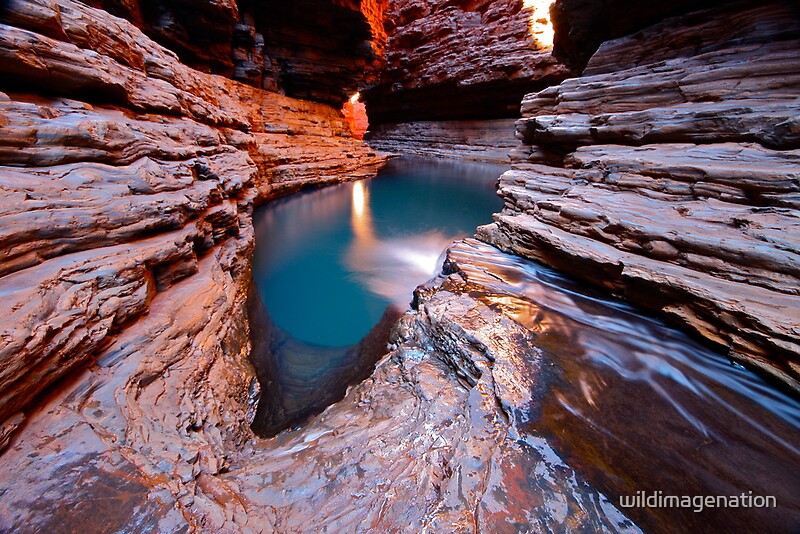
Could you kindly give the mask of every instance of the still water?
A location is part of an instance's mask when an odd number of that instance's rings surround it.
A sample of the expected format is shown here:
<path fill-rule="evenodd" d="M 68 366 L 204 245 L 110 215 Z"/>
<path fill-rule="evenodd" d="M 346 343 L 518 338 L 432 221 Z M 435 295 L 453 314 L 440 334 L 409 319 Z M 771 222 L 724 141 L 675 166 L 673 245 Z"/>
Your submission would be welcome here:
<path fill-rule="evenodd" d="M 504 168 L 488 165 L 470 165 L 404 158 L 391 161 L 376 178 L 311 191 L 272 203 L 256 213 L 255 221 L 257 241 L 253 278 L 274 324 L 297 340 L 327 347 L 343 347 L 358 343 L 379 321 L 389 305 L 407 309 L 414 287 L 434 277 L 441 265 L 443 251 L 456 239 L 473 234 L 477 226 L 491 222 L 491 215 L 503 206 L 495 191 L 495 181 Z"/>
<path fill-rule="evenodd" d="M 251 293 L 251 322 L 254 332 L 253 358 L 264 393 L 252 428 L 263 435 L 270 435 L 302 421 L 343 396 L 347 386 L 368 376 L 376 360 L 385 353 L 389 330 L 401 313 L 409 307 L 414 288 L 435 276 L 440 270 L 445 249 L 455 240 L 473 234 L 477 226 L 490 222 L 503 205 L 495 192 L 495 182 L 505 168 L 492 165 L 475 165 L 414 158 L 402 158 L 390 161 L 374 179 L 318 189 L 270 203 L 255 213 L 256 245 L 253 274 L 256 290 Z"/>

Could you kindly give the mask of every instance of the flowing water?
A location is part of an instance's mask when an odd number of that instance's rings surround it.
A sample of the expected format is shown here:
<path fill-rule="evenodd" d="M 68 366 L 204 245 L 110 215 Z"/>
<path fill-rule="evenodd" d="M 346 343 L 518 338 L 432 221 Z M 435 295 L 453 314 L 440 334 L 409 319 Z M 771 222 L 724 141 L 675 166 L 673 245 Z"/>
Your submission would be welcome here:
<path fill-rule="evenodd" d="M 608 496 L 646 532 L 800 532 L 800 403 L 723 355 L 631 305 L 606 296 L 534 262 L 497 251 L 488 245 L 475 242 L 457 247 L 450 255 L 468 281 L 482 288 L 471 295 L 513 319 L 536 335 L 531 346 L 517 349 L 514 374 L 535 377 L 529 410 L 520 416 L 522 434 L 545 442 L 595 487 Z M 756 498 L 773 497 L 774 507 L 751 506 Z M 689 497 L 688 507 L 673 507 L 674 497 Z M 737 496 L 736 500 L 717 501 L 716 496 Z M 716 499 L 707 507 L 705 497 Z"/>

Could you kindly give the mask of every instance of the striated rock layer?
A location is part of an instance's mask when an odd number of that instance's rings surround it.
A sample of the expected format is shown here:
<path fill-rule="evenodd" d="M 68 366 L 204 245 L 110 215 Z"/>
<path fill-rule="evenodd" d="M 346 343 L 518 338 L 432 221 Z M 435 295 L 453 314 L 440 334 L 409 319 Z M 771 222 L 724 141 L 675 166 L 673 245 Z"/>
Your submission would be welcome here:
<path fill-rule="evenodd" d="M 0 251 L 0 288 L 6 304 L 0 313 L 0 422 L 1 443 L 22 423 L 33 402 L 48 386 L 86 364 L 143 351 L 151 361 L 128 379 L 134 389 L 157 379 L 173 362 L 194 352 L 208 359 L 209 370 L 220 357 L 241 368 L 246 349 L 247 324 L 241 301 L 249 283 L 249 255 L 254 242 L 250 215 L 255 203 L 307 186 L 367 176 L 382 159 L 352 138 L 342 115 L 332 107 L 293 99 L 190 69 L 128 22 L 77 2 L 65 0 L 57 2 L 14 2 L 5 17 L 16 24 L 0 27 L 0 67 L 6 92 L 0 95 L 0 176 L 2 235 Z M 242 394 L 240 378 L 223 388 Z M 172 288 L 188 277 L 191 292 Z M 187 316 L 178 324 L 181 309 Z"/>
<path fill-rule="evenodd" d="M 425 121 L 391 124 L 383 124 L 371 127 L 364 139 L 375 149 L 392 153 L 405 153 L 432 157 L 449 158 L 504 164 L 509 162 L 509 152 L 519 144 L 514 135 L 515 119 L 496 119 L 492 120 L 448 121 Z"/>
<path fill-rule="evenodd" d="M 732 355 L 774 376 L 795 389 L 800 389 L 800 178 L 800 56 L 800 14 L 794 5 L 777 2 L 761 5 L 744 3 L 664 22 L 630 36 L 604 43 L 589 63 L 585 75 L 527 96 L 522 103 L 523 118 L 517 122 L 517 136 L 524 144 L 512 152 L 513 169 L 499 181 L 506 207 L 493 224 L 480 230 L 481 238 L 513 252 L 537 259 L 659 311 L 713 341 L 730 348 Z"/>
<path fill-rule="evenodd" d="M 788 406 L 744 370 L 734 368 L 674 331 L 624 305 L 592 294 L 549 271 L 472 239 L 450 249 L 444 275 L 416 291 L 414 309 L 403 317 L 393 333 L 391 352 L 378 363 L 375 373 L 301 430 L 285 432 L 269 440 L 256 440 L 246 429 L 246 370 L 240 365 L 241 331 L 226 330 L 226 314 L 240 310 L 244 297 L 215 266 L 226 265 L 224 256 L 199 260 L 200 274 L 208 274 L 218 283 L 200 288 L 201 277 L 193 276 L 174 285 L 174 296 L 203 300 L 176 309 L 159 294 L 137 332 L 127 331 L 90 370 L 44 402 L 40 413 L 2 457 L 0 514 L 7 528 L 35 531 L 51 530 L 80 516 L 86 530 L 282 532 L 331 530 L 353 532 L 422 530 L 468 532 L 550 531 L 565 528 L 593 531 L 639 532 L 637 525 L 653 530 L 748 527 L 782 532 L 798 522 L 798 458 L 791 439 L 797 432 L 781 411 Z M 738 494 L 743 487 L 778 498 L 779 508 L 723 510 L 699 515 L 691 509 L 620 509 L 618 496 L 657 490 L 674 494 Z M 177 353 L 171 348 L 200 322 L 217 335 L 198 345 L 190 342 Z M 144 334 L 157 352 L 132 351 L 127 348 Z"/>

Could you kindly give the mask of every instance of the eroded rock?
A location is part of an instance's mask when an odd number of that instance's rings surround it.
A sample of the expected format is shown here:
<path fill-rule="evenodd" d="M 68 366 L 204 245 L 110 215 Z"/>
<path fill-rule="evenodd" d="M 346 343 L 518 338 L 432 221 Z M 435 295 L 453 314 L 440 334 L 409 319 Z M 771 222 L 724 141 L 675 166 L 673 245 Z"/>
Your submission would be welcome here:
<path fill-rule="evenodd" d="M 553 58 L 548 47 L 536 41 L 530 27 L 532 11 L 523 8 L 522 0 L 464 2 L 404 0 L 392 3 L 387 12 L 387 63 L 377 84 L 362 93 L 371 124 L 440 120 L 493 119 L 518 116 L 519 102 L 524 94 L 561 80 L 569 74 L 568 70 Z"/>

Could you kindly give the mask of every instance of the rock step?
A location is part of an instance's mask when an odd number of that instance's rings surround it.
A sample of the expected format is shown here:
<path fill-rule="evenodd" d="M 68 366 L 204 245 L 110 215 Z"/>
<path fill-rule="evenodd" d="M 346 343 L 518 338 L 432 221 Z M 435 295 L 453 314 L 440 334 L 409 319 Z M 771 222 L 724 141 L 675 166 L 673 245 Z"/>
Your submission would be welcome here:
<path fill-rule="evenodd" d="M 576 113 L 552 115 L 540 115 L 518 120 L 515 125 L 517 138 L 526 144 L 551 145 L 582 145 L 611 143 L 631 145 L 678 142 L 705 143 L 717 143 L 731 141 L 760 143 L 768 147 L 779 149 L 800 148 L 800 86 L 796 98 L 771 101 L 754 99 L 717 102 L 701 102 L 615 113 L 602 113 L 595 115 Z"/>
<path fill-rule="evenodd" d="M 538 220 L 573 234 L 597 240 L 623 250 L 719 276 L 730 280 L 758 285 L 787 294 L 800 294 L 800 218 L 792 209 L 766 209 L 725 203 L 714 199 L 682 201 L 678 205 L 666 206 L 663 199 L 650 197 L 633 192 L 585 185 L 578 179 L 573 180 L 563 192 L 553 192 L 551 184 L 541 191 L 537 185 L 550 177 L 526 171 L 514 171 L 513 182 L 501 177 L 499 192 L 506 200 L 507 210 L 530 214 Z"/>
<path fill-rule="evenodd" d="M 528 94 L 522 101 L 521 110 L 523 118 L 545 115 L 577 113 L 595 115 L 630 112 L 690 103 L 754 100 L 753 106 L 760 100 L 794 99 L 800 96 L 800 59 L 796 52 L 800 45 L 800 38 L 792 40 L 731 46 L 689 58 L 678 58 L 636 67 L 623 71 L 569 79 L 556 87 L 545 90 L 541 96 L 537 93 Z M 752 61 L 755 55 L 759 61 Z"/>

